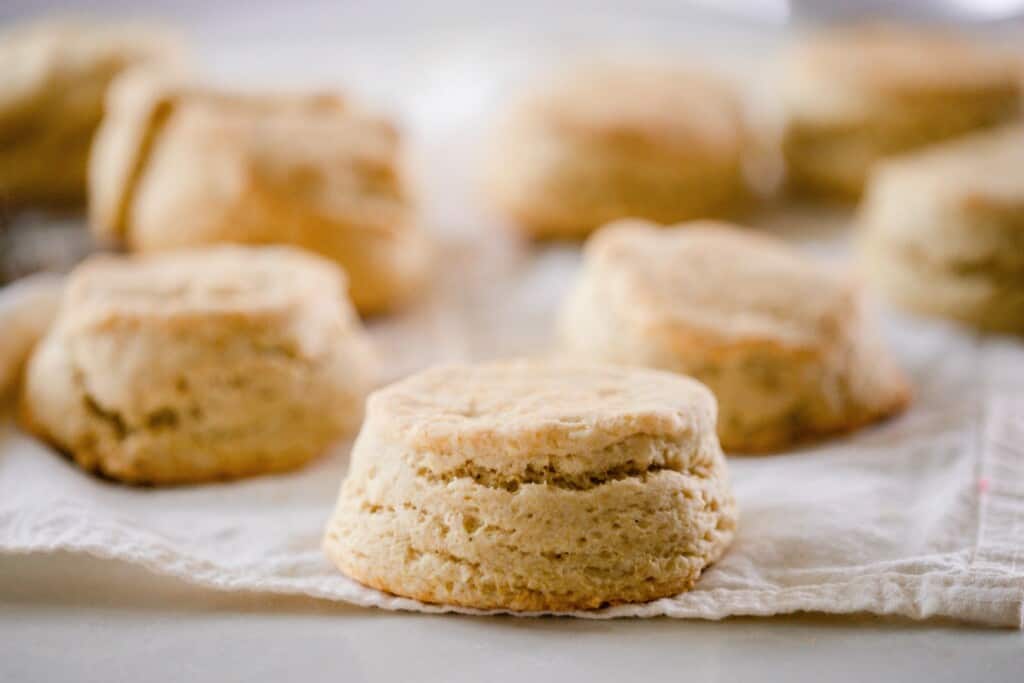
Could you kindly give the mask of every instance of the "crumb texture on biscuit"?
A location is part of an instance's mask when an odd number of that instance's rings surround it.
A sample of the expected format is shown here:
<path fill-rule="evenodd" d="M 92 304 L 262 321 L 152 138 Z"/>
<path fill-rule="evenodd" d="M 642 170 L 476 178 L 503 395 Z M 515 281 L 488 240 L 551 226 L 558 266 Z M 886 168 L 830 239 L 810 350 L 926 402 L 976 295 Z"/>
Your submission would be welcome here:
<path fill-rule="evenodd" d="M 658 368 L 693 376 L 708 386 L 719 401 L 718 433 L 724 448 L 729 452 L 774 451 L 810 438 L 851 429 L 899 411 L 909 400 L 906 380 L 887 355 L 866 315 L 861 291 L 847 275 L 817 263 L 774 238 L 726 224 L 693 223 L 667 229 L 638 222 L 620 222 L 598 231 L 586 246 L 584 271 L 564 304 L 559 326 L 564 346 L 569 353 L 599 361 Z"/>
<path fill-rule="evenodd" d="M 56 322 L 29 361 L 20 409 L 26 426 L 72 456 L 83 467 L 126 482 L 160 484 L 188 483 L 272 472 L 298 467 L 355 428 L 361 414 L 362 398 L 372 381 L 371 352 L 345 295 L 343 277 L 332 263 L 291 248 L 220 247 L 204 251 L 134 258 L 96 257 L 71 274 Z"/>
<path fill-rule="evenodd" d="M 714 434 L 714 401 L 707 391 L 691 380 L 645 370 L 522 361 L 433 369 L 378 392 L 368 403 L 367 420 L 354 448 L 351 467 L 325 535 L 324 549 L 342 571 L 367 585 L 425 601 L 510 610 L 565 610 L 652 599 L 689 589 L 704 567 L 719 557 L 733 537 L 737 516 L 723 459 Z"/>

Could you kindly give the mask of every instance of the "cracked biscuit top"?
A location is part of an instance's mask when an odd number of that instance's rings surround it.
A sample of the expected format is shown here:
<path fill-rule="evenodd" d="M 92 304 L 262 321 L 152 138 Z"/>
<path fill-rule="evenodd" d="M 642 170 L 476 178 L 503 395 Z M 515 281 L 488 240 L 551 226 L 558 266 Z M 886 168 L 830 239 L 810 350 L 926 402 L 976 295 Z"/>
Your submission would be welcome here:
<path fill-rule="evenodd" d="M 554 467 L 562 475 L 626 465 L 633 444 L 648 452 L 669 450 L 685 460 L 702 448 L 704 439 L 715 434 L 716 404 L 710 392 L 698 382 L 671 373 L 607 366 L 521 360 L 467 366 L 456 365 L 433 368 L 376 392 L 368 401 L 368 414 L 375 425 L 387 426 L 382 438 L 416 454 L 423 466 L 436 471 L 448 471 L 464 462 L 527 477 L 529 466 Z"/>

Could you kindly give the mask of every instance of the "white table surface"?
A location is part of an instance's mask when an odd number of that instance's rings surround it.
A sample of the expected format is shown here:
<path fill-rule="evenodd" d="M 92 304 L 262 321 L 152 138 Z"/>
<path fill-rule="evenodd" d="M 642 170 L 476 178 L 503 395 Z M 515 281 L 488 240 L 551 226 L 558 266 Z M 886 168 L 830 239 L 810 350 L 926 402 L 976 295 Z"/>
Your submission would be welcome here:
<path fill-rule="evenodd" d="M 457 681 L 630 680 L 638 677 L 714 681 L 757 680 L 806 681 L 1024 681 L 1024 634 L 943 623 L 813 615 L 704 622 L 662 619 L 606 621 L 462 617 L 380 612 L 307 599 L 221 593 L 197 588 L 120 563 L 59 554 L 0 558 L 0 681 L 181 681 L 326 680 L 349 683 L 366 680 Z M 381 74 L 426 75 L 440 79 L 488 80 L 460 61 L 454 67 L 424 32 L 455 37 L 469 20 L 489 19 L 476 3 L 450 1 L 441 4 L 462 17 L 449 20 L 414 3 L 381 2 L 385 16 L 374 17 L 373 3 L 309 3 L 300 13 L 267 4 L 252 12 L 253 4 L 181 2 L 155 2 L 198 38 L 200 52 L 215 71 L 248 80 L 295 74 L 295 62 L 303 62 L 299 81 L 316 80 L 345 66 L 351 67 L 347 80 L 385 104 L 394 99 Z M 490 28 L 512 23 L 532 29 L 530 6 L 544 19 L 536 28 L 559 39 L 576 36 L 582 23 L 626 30 L 604 1 L 585 21 L 555 23 L 547 11 L 529 2 L 501 7 Z M 697 24 L 671 24 L 676 3 L 652 2 L 649 18 L 628 25 L 642 32 L 662 23 L 688 30 L 701 41 L 742 50 L 770 40 L 769 31 L 748 24 L 745 40 L 727 40 Z M 377 46 L 418 43 L 439 68 L 417 70 L 409 59 L 366 58 L 343 37 L 345 31 Z M 67 2 L 14 0 L 0 8 L 0 19 Z M 133 2 L 81 2 L 87 8 L 140 9 Z M 331 45 L 348 59 L 309 59 Z M 427 109 L 418 114 L 456 124 L 447 111 Z M 775 21 L 771 8 L 785 3 L 756 2 Z M 227 34 L 239 38 L 233 47 L 222 40 Z"/>
<path fill-rule="evenodd" d="M 1019 682 L 1024 679 L 1024 632 L 973 628 L 946 623 L 810 615 L 766 619 L 750 618 L 711 622 L 660 619 L 599 622 L 557 618 L 531 619 L 392 613 L 312 600 L 205 591 L 122 564 L 59 554 L 46 556 L 0 557 L 0 681 L 197 681 L 327 681 L 353 683 L 361 681 L 621 681 L 635 678 L 717 681 L 840 681 Z"/>

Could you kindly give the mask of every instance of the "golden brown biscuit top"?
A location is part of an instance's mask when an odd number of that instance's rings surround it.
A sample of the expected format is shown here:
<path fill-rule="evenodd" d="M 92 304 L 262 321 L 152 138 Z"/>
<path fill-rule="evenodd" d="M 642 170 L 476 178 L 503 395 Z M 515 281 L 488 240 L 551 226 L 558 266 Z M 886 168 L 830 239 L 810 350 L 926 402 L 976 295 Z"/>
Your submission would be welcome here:
<path fill-rule="evenodd" d="M 1022 65 L 1019 59 L 956 34 L 933 28 L 872 23 L 842 26 L 825 30 L 813 35 L 791 51 L 788 64 L 795 78 L 802 76 L 823 83 L 831 82 L 841 87 L 859 87 L 893 95 L 979 89 L 1019 87 Z"/>
<path fill-rule="evenodd" d="M 401 443 L 403 447 L 438 457 L 489 462 L 498 468 L 504 463 L 522 464 L 522 458 L 542 461 L 551 456 L 597 457 L 596 451 L 633 437 L 682 441 L 696 448 L 697 442 L 714 431 L 716 404 L 710 392 L 700 383 L 675 374 L 642 369 L 522 360 L 432 368 L 382 389 L 369 398 L 367 415 L 386 430 L 388 439 Z M 559 468 L 572 467 L 563 461 Z"/>
<path fill-rule="evenodd" d="M 218 246 L 205 249 L 187 250 L 148 255 L 92 257 L 75 269 L 70 276 L 61 307 L 62 315 L 73 325 L 102 325 L 117 322 L 130 325 L 140 320 L 187 323 L 215 318 L 243 318 L 287 317 L 297 310 L 309 310 L 319 302 L 344 310 L 345 276 L 334 263 L 309 252 L 286 246 L 262 247 Z"/>
<path fill-rule="evenodd" d="M 713 77 L 678 68 L 643 66 L 612 65 L 591 67 L 562 75 L 526 100 L 523 105 L 526 115 L 562 133 L 627 145 L 634 144 L 685 155 L 733 153 L 741 143 L 742 120 L 738 100 L 725 83 Z"/>
<path fill-rule="evenodd" d="M 699 340 L 711 345 L 754 344 L 815 349 L 834 337 L 856 304 L 856 289 L 846 276 L 808 258 L 777 239 L 729 224 L 700 221 L 663 229 L 640 221 L 622 221 L 599 230 L 585 246 L 591 277 L 599 278 L 612 299 L 608 304 L 646 328 L 670 332 L 686 343 Z"/>

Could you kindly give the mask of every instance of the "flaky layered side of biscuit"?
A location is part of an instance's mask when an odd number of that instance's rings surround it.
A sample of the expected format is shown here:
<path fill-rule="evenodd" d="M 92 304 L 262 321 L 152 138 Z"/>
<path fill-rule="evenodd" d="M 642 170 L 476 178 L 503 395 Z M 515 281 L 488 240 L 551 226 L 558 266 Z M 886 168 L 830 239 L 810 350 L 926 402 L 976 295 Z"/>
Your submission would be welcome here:
<path fill-rule="evenodd" d="M 400 138 L 391 124 L 361 112 L 335 95 L 240 95 L 169 83 L 135 72 L 118 81 L 111 92 L 110 113 L 99 132 L 91 164 L 91 222 L 98 235 L 120 239 L 135 250 L 147 252 L 218 243 L 290 244 L 312 250 L 338 262 L 348 273 L 353 301 L 362 313 L 392 309 L 410 298 L 425 280 L 431 249 L 426 236 L 415 224 L 413 203 L 398 167 Z"/>
<path fill-rule="evenodd" d="M 169 484 L 205 481 L 281 471 L 301 465 L 357 426 L 363 398 L 372 380 L 372 356 L 344 292 L 344 281 L 331 263 L 293 249 L 224 247 L 134 260 L 99 256 L 73 272 L 56 321 L 28 362 L 21 404 L 22 421 L 34 432 L 70 454 L 80 466 L 129 483 Z"/>
<path fill-rule="evenodd" d="M 371 396 L 366 421 L 355 446 L 350 469 L 325 536 L 324 549 L 343 572 L 369 586 L 426 601 L 489 609 L 549 611 L 592 608 L 615 603 L 648 600 L 689 589 L 705 566 L 720 556 L 734 535 L 736 513 L 721 452 L 713 432 L 714 402 L 707 390 L 685 379 L 641 371 L 515 362 L 430 370 Z"/>
<path fill-rule="evenodd" d="M 724 448 L 731 452 L 775 451 L 808 439 L 855 428 L 899 411 L 909 399 L 905 378 L 888 357 L 863 309 L 863 302 L 852 284 L 803 258 L 772 239 L 723 225 L 695 223 L 667 230 L 627 221 L 601 230 L 588 242 L 584 271 L 564 306 L 558 329 L 568 353 L 601 361 L 658 368 L 696 377 L 711 389 L 719 403 L 718 433 Z"/>

